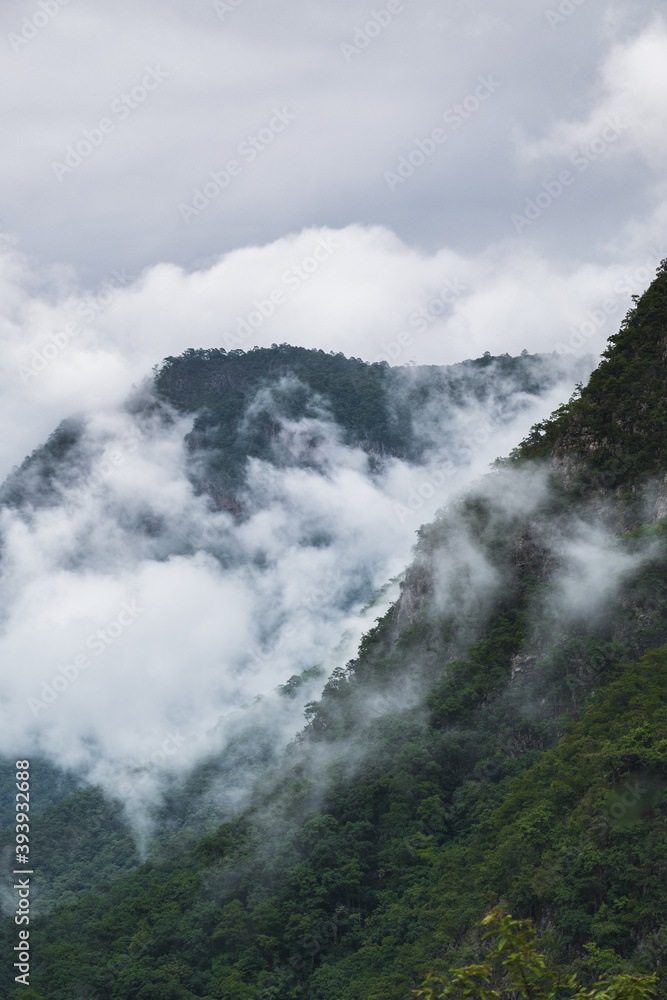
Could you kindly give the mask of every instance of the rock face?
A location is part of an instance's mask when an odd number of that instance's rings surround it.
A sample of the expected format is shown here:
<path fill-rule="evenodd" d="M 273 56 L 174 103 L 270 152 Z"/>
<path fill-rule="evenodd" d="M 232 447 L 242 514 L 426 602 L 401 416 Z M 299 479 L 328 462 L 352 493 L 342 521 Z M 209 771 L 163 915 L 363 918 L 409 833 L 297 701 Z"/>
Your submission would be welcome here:
<path fill-rule="evenodd" d="M 533 655 L 529 655 L 517 654 L 511 658 L 511 675 L 510 680 L 514 681 L 517 676 L 526 674 L 533 669 L 537 661 L 537 656 Z"/>

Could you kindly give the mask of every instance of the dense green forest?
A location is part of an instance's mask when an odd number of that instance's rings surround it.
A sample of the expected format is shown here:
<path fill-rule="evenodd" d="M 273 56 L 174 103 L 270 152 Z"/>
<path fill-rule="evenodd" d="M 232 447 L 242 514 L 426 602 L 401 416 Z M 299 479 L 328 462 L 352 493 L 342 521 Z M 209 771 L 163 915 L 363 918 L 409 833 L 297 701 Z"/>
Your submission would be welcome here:
<path fill-rule="evenodd" d="M 248 458 L 260 458 L 274 462 L 308 464 L 308 453 L 302 447 L 296 457 L 278 433 L 284 421 L 312 420 L 310 445 L 313 449 L 323 429 L 321 423 L 333 422 L 344 443 L 366 450 L 376 468 L 381 467 L 383 456 L 394 455 L 412 463 L 422 461 L 434 442 L 417 418 L 431 409 L 430 424 L 437 415 L 439 435 L 451 444 L 453 460 L 460 460 L 462 447 L 454 432 L 458 412 L 482 404 L 499 423 L 510 420 L 527 402 L 577 372 L 590 372 L 590 359 L 571 360 L 557 355 L 486 356 L 450 366 L 391 367 L 385 362 L 369 364 L 357 358 L 282 344 L 250 351 L 190 350 L 178 358 L 169 357 L 156 371 L 155 383 L 158 398 L 182 412 L 197 413 L 193 428 L 187 439 L 192 458 L 192 477 L 221 504 L 237 510 Z"/>
<path fill-rule="evenodd" d="M 547 959 L 586 986 L 604 975 L 656 973 L 661 996 L 667 993 L 667 551 L 667 508 L 664 398 L 667 390 L 667 261 L 646 294 L 636 302 L 590 381 L 469 493 L 421 528 L 400 598 L 364 637 L 356 657 L 328 679 L 320 698 L 308 704 L 304 729 L 270 766 L 258 755 L 255 790 L 246 809 L 205 834 L 188 820 L 188 801 L 201 774 L 175 793 L 172 805 L 183 823 L 138 866 L 117 805 L 102 803 L 93 790 L 63 788 L 43 812 L 44 832 L 59 831 L 48 864 L 64 898 L 30 925 L 34 960 L 32 986 L 16 990 L 6 967 L 0 970 L 2 995 L 38 1000 L 407 1000 L 429 974 L 483 962 L 490 950 L 479 921 L 495 906 L 532 921 Z M 252 365 L 270 362 L 308 388 L 294 419 L 330 410 L 353 442 L 408 455 L 418 447 L 378 404 L 369 416 L 355 406 L 354 378 L 372 379 L 413 378 L 410 391 L 420 393 L 420 377 L 349 359 L 279 347 L 273 352 L 192 352 L 157 371 L 158 395 L 175 408 L 200 410 L 192 441 L 218 455 L 259 382 L 246 389 Z M 95 834 L 103 839 L 89 856 L 71 846 L 78 823 L 68 804 L 87 795 L 92 811 L 109 809 Z M 207 475 L 233 485 L 240 466 L 212 458 Z M 2 927 L 4 954 L 11 952 L 15 927 L 9 919 Z M 100 855 L 99 881 L 93 884 L 88 859 Z M 489 362 L 467 362 L 469 374 Z"/>
<path fill-rule="evenodd" d="M 667 414 L 665 406 L 665 338 L 667 334 L 667 288 L 662 265 L 657 279 L 640 299 L 633 295 L 635 303 L 626 316 L 618 333 L 611 337 L 601 363 L 591 376 L 585 390 L 560 408 L 548 420 L 535 425 L 529 437 L 511 454 L 514 460 L 552 456 L 577 468 L 581 482 L 632 486 L 650 477 L 664 479 L 667 468 Z"/>
<path fill-rule="evenodd" d="M 155 369 L 153 380 L 135 390 L 127 403 L 127 410 L 140 420 L 158 417 L 167 424 L 183 413 L 193 417 L 192 428 L 186 437 L 190 477 L 198 491 L 207 493 L 215 506 L 239 514 L 243 511 L 248 461 L 256 457 L 280 466 L 317 464 L 317 445 L 329 434 L 364 450 L 374 471 L 382 468 L 383 457 L 394 456 L 415 464 L 422 461 L 436 443 L 442 460 L 447 452 L 456 465 L 466 463 L 471 446 L 461 439 L 460 417 L 481 407 L 497 426 L 510 421 L 536 398 L 560 383 L 583 377 L 592 369 L 591 357 L 573 358 L 557 355 L 485 356 L 449 366 L 422 366 L 391 368 L 386 362 L 370 364 L 358 359 L 283 344 L 250 350 L 190 349 L 179 357 L 169 357 Z M 49 439 L 8 476 L 0 488 L 0 506 L 35 508 L 58 503 L 64 491 L 83 475 L 90 475 L 92 456 L 85 440 L 86 418 L 76 415 L 62 422 Z M 290 420 L 305 430 L 297 447 L 284 430 Z"/>

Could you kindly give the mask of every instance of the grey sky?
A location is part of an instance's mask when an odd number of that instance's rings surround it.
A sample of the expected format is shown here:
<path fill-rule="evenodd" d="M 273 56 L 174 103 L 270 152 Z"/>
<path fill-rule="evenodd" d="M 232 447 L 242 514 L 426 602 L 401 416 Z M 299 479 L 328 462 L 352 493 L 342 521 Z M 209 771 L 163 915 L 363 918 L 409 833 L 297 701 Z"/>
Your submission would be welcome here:
<path fill-rule="evenodd" d="M 652 57 L 664 57 L 664 34 L 657 20 L 659 5 L 559 0 L 567 15 L 558 14 L 558 3 L 407 0 L 384 3 L 242 0 L 227 4 L 210 0 L 105 4 L 98 1 L 5 0 L 0 16 L 4 45 L 4 155 L 0 178 L 2 225 L 36 261 L 72 263 L 83 283 L 104 280 L 114 267 L 135 272 L 162 260 L 194 268 L 225 251 L 249 244 L 263 244 L 307 226 L 343 227 L 351 223 L 386 225 L 408 244 L 431 250 L 445 246 L 475 254 L 516 235 L 510 217 L 569 161 L 570 152 L 596 138 L 596 113 L 609 97 L 604 70 L 616 46 L 627 48 L 643 34 L 661 40 Z M 631 221 L 646 222 L 661 198 L 658 167 L 641 134 L 648 113 L 664 116 L 657 103 L 634 101 L 646 66 L 628 57 L 611 112 L 618 113 L 625 100 L 626 128 L 529 234 L 547 258 L 577 262 L 607 259 L 610 245 Z M 242 170 L 203 212 L 186 223 L 178 209 L 233 158 Z M 448 135 L 432 156 L 392 191 L 384 176 L 440 125 Z M 526 159 L 521 148 L 546 137 L 560 122 L 592 124 L 559 153 Z M 276 107 L 296 116 L 251 162 L 238 152 L 241 142 L 267 128 Z M 57 176 L 53 166 L 106 118 L 113 127 L 72 172 Z M 467 117 L 443 123 L 444 113 L 474 95 L 481 75 L 499 84 Z M 148 67 L 166 75 L 142 100 L 141 87 Z"/>

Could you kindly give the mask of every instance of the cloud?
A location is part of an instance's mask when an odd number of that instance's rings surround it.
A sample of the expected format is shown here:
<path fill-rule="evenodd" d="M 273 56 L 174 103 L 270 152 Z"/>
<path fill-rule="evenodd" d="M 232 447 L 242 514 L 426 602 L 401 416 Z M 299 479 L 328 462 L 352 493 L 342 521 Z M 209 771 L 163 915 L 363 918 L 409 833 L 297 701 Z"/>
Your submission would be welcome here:
<path fill-rule="evenodd" d="M 651 25 L 633 37 L 617 43 L 608 51 L 600 67 L 598 80 L 592 90 L 589 113 L 583 117 L 557 120 L 542 138 L 533 140 L 524 139 L 519 142 L 518 151 L 524 162 L 567 157 L 574 153 L 584 158 L 590 167 L 600 156 L 640 156 L 655 173 L 663 170 L 666 151 L 667 111 L 660 96 L 667 85 L 667 28 L 662 17 L 658 15 Z"/>
<path fill-rule="evenodd" d="M 547 262 L 529 245 L 501 246 L 478 257 L 445 248 L 429 254 L 410 248 L 386 228 L 353 226 L 340 230 L 308 229 L 260 247 L 245 247 L 220 257 L 205 268 L 187 271 L 173 264 L 158 264 L 136 277 L 119 270 L 93 292 L 79 291 L 70 272 L 40 268 L 8 244 L 1 253 L 2 317 L 0 328 L 0 415 L 6 427 L 13 427 L 0 444 L 0 470 L 6 472 L 44 439 L 56 424 L 77 409 L 90 413 L 117 406 L 163 357 L 201 346 L 253 347 L 285 342 L 395 363 L 448 364 L 484 353 L 567 350 L 576 353 L 599 353 L 630 304 L 630 294 L 642 292 L 651 279 L 662 248 L 648 249 L 641 231 L 634 232 L 632 251 L 605 265 L 586 264 L 571 268 Z M 600 311 L 604 302 L 611 302 L 608 312 Z"/>
<path fill-rule="evenodd" d="M 249 462 L 242 520 L 215 509 L 191 486 L 184 440 L 193 419 L 148 407 L 131 414 L 121 406 L 97 407 L 80 416 L 81 438 L 50 475 L 50 494 L 37 493 L 38 462 L 25 474 L 28 492 L 21 504 L 1 510 L 0 657 L 10 665 L 2 697 L 2 752 L 41 753 L 125 798 L 138 825 L 145 830 L 147 805 L 154 802 L 169 775 L 184 774 L 193 762 L 226 744 L 246 718 L 271 719 L 269 731 L 275 752 L 302 726 L 302 703 L 318 692 L 307 686 L 302 697 L 286 702 L 274 692 L 288 678 L 320 663 L 325 675 L 354 655 L 360 636 L 397 595 L 395 580 L 409 561 L 415 528 L 484 469 L 508 439 L 515 440 L 551 406 L 551 398 L 526 400 L 500 422 L 491 401 L 450 420 L 450 430 L 468 444 L 452 474 L 424 494 L 422 484 L 442 458 L 436 448 L 419 468 L 391 458 L 380 472 L 372 473 L 367 454 L 345 444 L 317 395 L 302 422 L 281 415 L 282 397 L 293 385 L 284 379 L 272 393 L 260 390 L 247 415 L 268 409 L 281 426 L 277 439 L 279 465 L 256 459 Z M 475 439 L 472 430 L 485 415 L 484 434 Z M 444 423 L 433 413 L 433 441 Z M 243 714 L 259 697 L 262 701 L 249 717 Z M 303 464 L 305 439 L 309 441 L 308 462 Z M 375 594 L 375 606 L 362 611 Z"/>
<path fill-rule="evenodd" d="M 556 606 L 572 620 L 584 619 L 597 611 L 614 596 L 623 582 L 635 572 L 653 554 L 651 549 L 636 553 L 624 552 L 615 538 L 600 526 L 574 520 L 568 527 L 565 539 L 558 544 L 558 555 L 561 566 L 553 596 Z"/>
<path fill-rule="evenodd" d="M 529 467 L 498 470 L 475 483 L 469 494 L 488 514 L 488 524 L 471 526 L 466 516 L 465 501 L 449 505 L 441 522 L 446 530 L 433 555 L 433 582 L 435 602 L 439 612 L 463 625 L 472 618 L 482 618 L 498 597 L 500 589 L 507 586 L 516 567 L 499 561 L 492 553 L 498 538 L 511 537 L 518 518 L 525 519 L 535 515 L 545 503 L 549 494 L 549 474 L 545 467 Z M 489 550 L 489 538 L 495 541 Z"/>
<path fill-rule="evenodd" d="M 450 433 L 471 445 L 456 475 L 442 474 L 450 455 L 438 447 L 438 415 L 429 413 L 424 430 L 434 445 L 421 468 L 388 461 L 382 476 L 370 477 L 363 453 L 343 446 L 322 409 L 301 422 L 282 421 L 282 454 L 303 457 L 305 438 L 319 438 L 313 469 L 251 463 L 249 517 L 241 523 L 209 510 L 187 480 L 182 444 L 188 421 L 145 423 L 128 417 L 122 402 L 161 359 L 197 346 L 253 347 L 285 342 L 396 364 L 450 364 L 485 352 L 558 351 L 566 357 L 600 352 L 631 302 L 652 280 L 667 219 L 663 174 L 665 32 L 657 0 L 636 11 L 614 2 L 582 6 L 557 30 L 526 0 L 497 5 L 405 0 L 402 13 L 349 60 L 342 51 L 373 14 L 350 0 L 326 6 L 294 0 L 277 8 L 245 0 L 223 16 L 214 3 L 72 1 L 49 19 L 18 0 L 8 0 L 0 12 L 9 76 L 3 95 L 8 151 L 0 169 L 0 206 L 8 236 L 0 249 L 0 476 L 7 474 L 65 418 L 78 415 L 86 425 L 82 448 L 54 506 L 2 514 L 2 654 L 14 667 L 2 704 L 7 745 L 26 740 L 135 800 L 156 795 L 163 770 L 180 770 L 207 751 L 206 732 L 222 714 L 221 737 L 266 703 L 282 740 L 301 722 L 298 700 L 279 710 L 273 688 L 303 666 L 344 663 L 368 620 L 359 616 L 363 599 L 406 566 L 415 529 L 569 394 L 567 380 L 505 424 L 482 401 L 458 416 Z M 596 154 L 574 183 L 518 235 L 510 221 L 584 146 Z M 447 139 L 392 192 L 384 176 L 437 128 L 447 128 Z M 491 94 L 455 126 L 444 116 L 473 95 L 481 76 L 498 81 Z M 26 704 L 46 682 L 57 697 L 35 719 Z M 59 692 L 53 677 L 68 664 L 79 675 Z M 628 122 L 613 141 L 603 138 L 610 118 Z M 472 576 L 481 584 L 486 570 L 480 562 Z"/>
<path fill-rule="evenodd" d="M 512 235 L 508 217 L 527 177 L 514 157 L 512 134 L 543 135 L 552 121 L 574 122 L 581 114 L 582 94 L 593 94 L 597 79 L 609 79 L 612 110 L 625 101 L 639 128 L 631 142 L 660 144 L 663 48 L 652 26 L 661 6 L 654 0 L 639 11 L 608 0 L 594 9 L 585 3 L 554 32 L 542 9 L 514 0 L 500 11 L 487 0 L 474 7 L 457 0 L 444 8 L 427 0 L 404 0 L 402 12 L 348 62 L 340 48 L 373 18 L 372 9 L 347 0 L 326 8 L 292 0 L 278 11 L 259 9 L 256 0 L 246 0 L 221 19 L 212 1 L 186 8 L 182 3 L 71 2 L 36 31 L 24 25 L 40 8 L 8 0 L 0 15 L 6 47 L 7 83 L 3 96 L 9 155 L 0 168 L 0 205 L 5 226 L 20 238 L 22 248 L 42 261 L 66 262 L 90 284 L 103 282 L 115 267 L 137 272 L 162 260 L 200 268 L 217 255 L 248 244 L 267 245 L 286 233 L 313 227 L 341 229 L 351 224 L 385 224 L 412 246 L 432 248 L 446 244 L 476 254 Z M 618 183 L 602 174 L 571 211 L 564 203 L 537 238 L 546 257 L 605 261 L 600 242 L 632 221 L 635 214 L 650 216 L 659 205 L 635 198 L 637 178 L 628 174 Z M 449 137 L 408 182 L 391 192 L 384 177 L 420 141 L 444 125 Z M 204 210 L 186 224 L 179 209 L 234 159 L 242 168 Z M 501 84 L 489 100 L 454 129 L 442 116 L 473 94 L 481 76 L 491 75 Z M 270 124 L 276 108 L 296 115 L 288 128 L 250 155 L 242 150 Z M 81 143 L 85 154 L 72 173 L 57 177 L 53 167 Z M 158 88 L 141 97 L 142 80 L 157 67 L 165 76 Z M 88 152 L 86 143 L 105 118 L 114 128 Z M 9 38 L 27 30 L 33 36 L 13 52 Z M 623 55 L 629 37 L 642 38 L 631 57 Z M 603 227 L 598 200 L 615 209 Z"/>

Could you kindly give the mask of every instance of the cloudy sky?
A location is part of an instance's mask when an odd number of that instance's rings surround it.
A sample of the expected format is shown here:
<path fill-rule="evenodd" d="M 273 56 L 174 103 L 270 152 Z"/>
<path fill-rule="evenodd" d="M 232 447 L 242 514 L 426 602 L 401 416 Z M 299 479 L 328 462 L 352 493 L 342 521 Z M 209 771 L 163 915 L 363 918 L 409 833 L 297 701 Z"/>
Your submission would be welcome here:
<path fill-rule="evenodd" d="M 0 479 L 74 410 L 91 420 L 91 445 L 102 457 L 110 435 L 129 441 L 118 406 L 162 358 L 192 347 L 241 347 L 286 342 L 396 363 L 451 363 L 489 351 L 599 353 L 666 250 L 667 28 L 656 0 L 638 4 L 608 0 L 448 0 L 311 1 L 187 0 L 4 0 L 1 10 L 3 144 L 0 162 Z M 300 610 L 316 583 L 340 571 L 351 548 L 378 586 L 405 564 L 418 518 L 431 516 L 441 497 L 404 528 L 392 508 L 414 485 L 402 468 L 379 489 L 358 470 L 359 455 L 346 455 L 323 500 L 320 483 L 276 483 L 269 521 L 260 513 L 242 538 L 231 523 L 222 527 L 243 551 L 270 545 L 274 528 L 282 539 L 266 580 L 224 578 L 205 555 L 186 557 L 136 549 L 131 529 L 116 530 L 113 511 L 163 502 L 182 515 L 185 533 L 207 516 L 187 489 L 180 436 L 162 441 L 154 432 L 111 483 L 69 497 L 67 509 L 43 513 L 29 529 L 7 513 L 2 528 L 11 558 L 0 583 L 7 598 L 1 644 L 6 657 L 25 666 L 25 678 L 10 694 L 23 705 L 100 624 L 116 620 L 124 603 L 140 598 L 148 609 L 104 656 L 130 675 L 139 663 L 162 664 L 165 703 L 148 699 L 150 723 L 133 760 L 159 746 L 185 696 L 181 654 L 162 623 L 181 617 L 184 637 L 201 635 L 201 608 L 211 608 L 201 654 L 203 699 L 215 696 L 221 637 L 237 622 L 239 651 L 256 641 L 257 593 L 284 594 L 299 539 L 281 528 L 300 507 L 337 524 L 335 559 L 319 567 L 317 552 L 281 607 L 286 617 Z M 84 682 L 41 716 L 61 760 L 81 704 L 98 707 L 98 738 L 118 760 L 128 755 L 124 730 L 138 732 L 134 715 L 108 715 L 109 698 L 128 703 L 109 669 L 86 696 Z M 280 673 L 260 671 L 264 691 L 332 646 L 351 621 L 333 597 L 330 629 L 321 638 L 322 607 L 308 611 L 316 640 L 307 648 L 283 633 Z M 565 386 L 500 437 L 492 436 L 476 456 L 475 475 L 567 395 Z M 367 521 L 377 507 L 392 526 L 377 543 Z M 219 619 L 227 588 L 241 604 Z M 29 713 L 13 734 L 36 722 Z M 71 553 L 87 542 L 76 567 Z"/>
<path fill-rule="evenodd" d="M 104 281 L 115 267 L 136 273 L 161 261 L 198 269 L 239 246 L 261 246 L 310 226 L 340 228 L 353 224 L 386 226 L 408 245 L 427 253 L 446 247 L 476 255 L 515 240 L 511 216 L 563 169 L 572 170 L 577 181 L 525 233 L 534 250 L 561 267 L 608 261 L 632 244 L 641 253 L 657 232 L 663 198 L 665 35 L 659 5 L 562 0 L 558 3 L 511 2 L 404 0 L 383 6 L 350 0 L 273 5 L 259 0 L 168 0 L 106 4 L 97 0 L 7 0 L 3 3 L 5 159 L 2 169 L 3 226 L 36 261 L 72 264 L 82 282 Z M 192 216 L 180 208 L 233 160 L 238 166 L 224 190 Z M 446 134 L 434 153 L 397 184 L 388 177 L 438 127 Z M 77 146 L 88 132 L 92 146 L 77 165 Z M 587 169 L 570 162 L 582 150 Z M 96 134 L 103 119 L 109 131 Z"/>
<path fill-rule="evenodd" d="M 664 254 L 667 33 L 658 3 L 528 2 L 397 0 L 373 7 L 357 0 L 273 5 L 257 0 L 179 0 L 103 3 L 98 0 L 8 0 L 2 5 L 4 142 L 0 168 L 2 412 L 16 427 L 0 458 L 0 472 L 20 460 L 77 401 L 101 407 L 117 401 L 162 358 L 191 346 L 268 344 L 285 340 L 372 359 L 446 363 L 484 352 L 567 349 L 598 352 Z M 284 292 L 282 303 L 249 330 L 242 324 L 272 292 Z"/>

